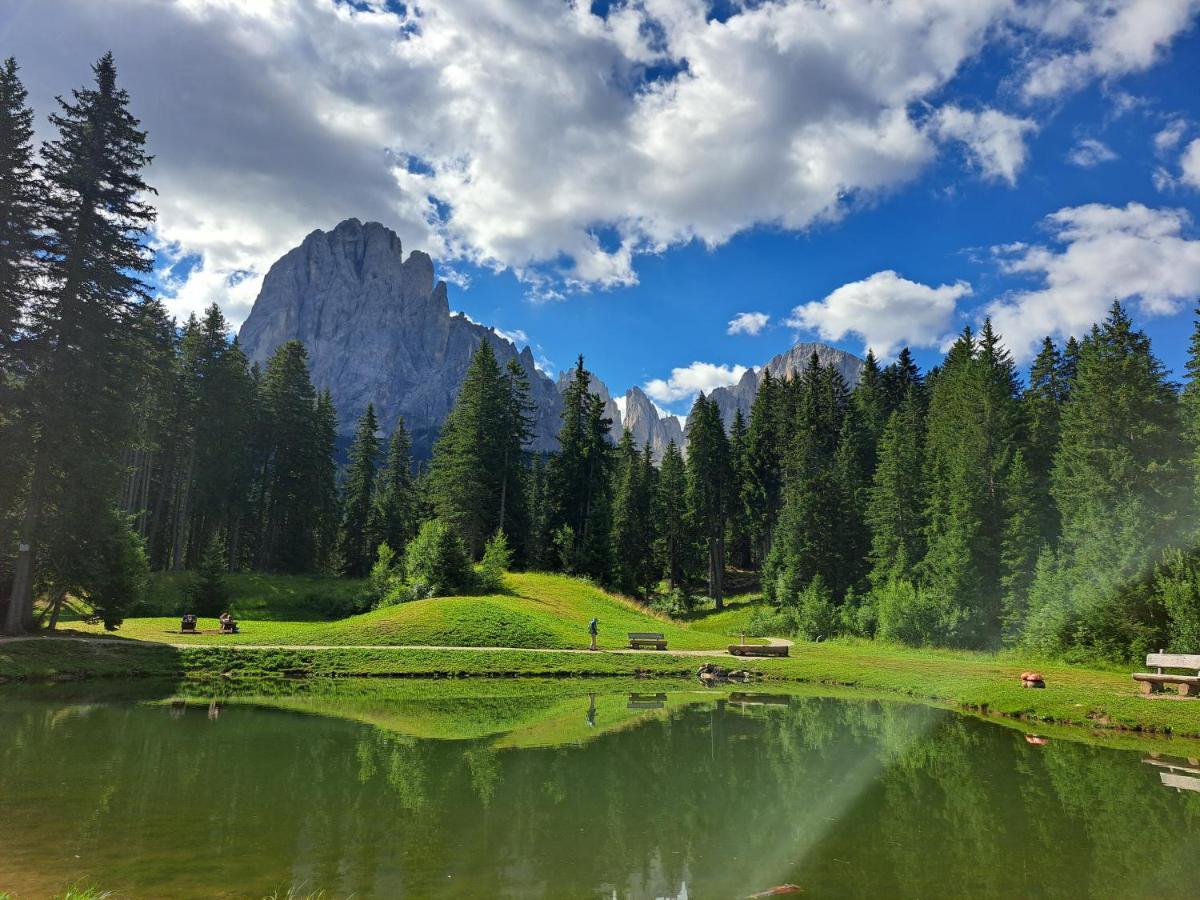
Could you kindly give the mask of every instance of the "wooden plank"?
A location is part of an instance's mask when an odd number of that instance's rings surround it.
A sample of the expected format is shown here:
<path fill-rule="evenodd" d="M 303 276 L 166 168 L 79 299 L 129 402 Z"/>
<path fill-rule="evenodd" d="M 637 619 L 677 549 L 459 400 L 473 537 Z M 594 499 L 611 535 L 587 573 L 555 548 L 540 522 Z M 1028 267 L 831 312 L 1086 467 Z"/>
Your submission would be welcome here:
<path fill-rule="evenodd" d="M 1131 676 L 1136 680 L 1142 682 L 1151 682 L 1161 684 L 1169 684 L 1180 685 L 1184 684 L 1193 685 L 1200 685 L 1200 676 L 1190 675 L 1160 674 L 1154 673 L 1135 673 Z"/>
<path fill-rule="evenodd" d="M 1191 777 L 1165 772 L 1160 772 L 1160 779 L 1163 785 L 1167 787 L 1171 787 L 1181 790 L 1195 791 L 1200 792 L 1200 778 Z"/>
<path fill-rule="evenodd" d="M 664 633 L 628 633 L 628 638 L 631 640 L 662 641 L 664 638 Z"/>
<path fill-rule="evenodd" d="M 1146 658 L 1146 666 L 1150 667 L 1173 668 L 1185 668 L 1200 672 L 1200 654 L 1172 654 L 1159 653 L 1155 654 L 1148 654 Z"/>

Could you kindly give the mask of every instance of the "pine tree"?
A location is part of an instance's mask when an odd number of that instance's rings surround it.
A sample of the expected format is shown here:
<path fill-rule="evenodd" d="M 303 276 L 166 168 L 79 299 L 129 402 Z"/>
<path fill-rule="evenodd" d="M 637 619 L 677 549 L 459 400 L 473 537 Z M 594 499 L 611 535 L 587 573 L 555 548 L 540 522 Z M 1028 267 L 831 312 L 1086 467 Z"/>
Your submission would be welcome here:
<path fill-rule="evenodd" d="M 17 325 L 27 302 L 35 287 L 34 280 L 39 268 L 37 253 L 39 246 L 38 232 L 41 215 L 41 200 L 33 151 L 33 111 L 27 104 L 27 93 L 19 77 L 16 61 L 10 57 L 0 65 L 0 391 L 5 390 L 6 374 L 14 363 L 11 352 Z"/>
<path fill-rule="evenodd" d="M 1057 510 L 1050 494 L 1050 480 L 1054 457 L 1058 450 L 1060 439 L 1060 421 L 1062 406 L 1068 396 L 1063 358 L 1050 338 L 1046 337 L 1030 371 L 1029 383 L 1022 397 L 1022 408 L 1027 427 L 1027 449 L 1025 461 L 1033 484 L 1032 488 L 1035 522 L 1040 538 L 1039 543 L 1053 544 L 1057 541 L 1059 526 Z"/>
<path fill-rule="evenodd" d="M 192 581 L 187 590 L 188 607 L 183 611 L 202 616 L 217 616 L 227 610 L 231 594 L 226 578 L 227 563 L 224 545 L 215 535 L 206 546 L 192 577 Z"/>
<path fill-rule="evenodd" d="M 614 566 L 612 583 L 623 592 L 641 597 L 645 597 L 653 581 L 653 543 L 651 498 L 653 465 L 647 470 L 643 454 L 636 449 L 631 433 L 626 428 L 615 452 L 612 528 L 612 555 Z"/>
<path fill-rule="evenodd" d="M 42 147 L 46 190 L 42 242 L 43 279 L 28 308 L 31 416 L 32 420 L 32 473 L 26 498 L 6 630 L 19 633 L 32 625 L 32 592 L 35 562 L 61 560 L 84 540 L 89 529 L 108 518 L 122 477 L 120 450 L 131 432 L 133 407 L 130 391 L 137 369 L 126 327 L 149 297 L 142 276 L 152 269 L 152 255 L 145 240 L 155 212 L 142 198 L 152 193 L 140 174 L 150 160 L 144 149 L 146 136 L 128 109 L 129 95 L 118 86 L 111 53 L 94 65 L 95 86 L 75 91 L 49 119 L 59 134 Z M 46 536 L 61 549 L 42 552 L 38 542 Z M 125 560 L 120 541 L 107 544 Z"/>
<path fill-rule="evenodd" d="M 600 579 L 607 578 L 609 571 L 611 508 L 611 450 L 609 442 L 610 419 L 604 415 L 604 403 L 590 389 L 590 377 L 580 355 L 574 374 L 563 395 L 562 426 L 558 436 L 560 449 L 550 460 L 547 475 L 548 533 L 570 541 L 566 548 L 568 570 Z"/>
<path fill-rule="evenodd" d="M 866 454 L 866 475 L 868 480 L 874 472 L 879 443 L 890 412 L 888 395 L 885 389 L 884 375 L 872 350 L 868 349 L 858 382 L 851 394 L 851 402 L 860 426 Z"/>
<path fill-rule="evenodd" d="M 454 405 L 435 444 L 430 466 L 429 491 L 437 515 L 456 529 L 463 539 L 472 558 L 478 559 L 488 538 L 501 526 L 501 507 L 507 503 L 506 490 L 511 472 L 505 456 L 513 450 L 512 419 L 512 391 L 507 376 L 501 371 L 490 342 L 484 339 L 475 352 Z"/>
<path fill-rule="evenodd" d="M 659 524 L 656 546 L 660 572 L 665 576 L 672 591 L 686 587 L 690 572 L 692 537 L 687 508 L 687 474 L 683 456 L 672 439 L 666 447 L 659 472 L 654 517 Z"/>
<path fill-rule="evenodd" d="M 1184 435 L 1191 448 L 1191 460 L 1197 501 L 1200 502 L 1200 305 L 1196 309 L 1185 368 L 1187 381 L 1182 392 L 1180 413 L 1182 418 Z"/>
<path fill-rule="evenodd" d="M 1025 463 L 1024 454 L 1019 449 L 1015 454 L 1005 479 L 1004 496 L 1006 519 L 1002 550 L 1002 617 L 1006 640 L 1012 642 L 1019 635 L 1025 619 L 1029 590 L 1032 584 L 1039 555 L 1045 543 L 1039 520 L 1035 479 Z"/>
<path fill-rule="evenodd" d="M 1061 441 L 1052 472 L 1052 490 L 1061 515 L 1062 531 L 1059 547 L 1059 572 L 1052 590 L 1046 590 L 1041 568 L 1033 590 L 1026 632 L 1027 641 L 1045 649 L 1060 649 L 1073 642 L 1105 654 L 1126 652 L 1139 629 L 1134 610 L 1118 589 L 1123 581 L 1144 568 L 1161 549 L 1182 540 L 1192 530 L 1190 477 L 1179 415 L 1179 401 L 1161 363 L 1153 356 L 1147 336 L 1136 329 L 1119 303 L 1114 303 L 1107 319 L 1080 344 L 1069 396 L 1061 414 Z M 1047 569 L 1046 580 L 1056 575 Z"/>
<path fill-rule="evenodd" d="M 735 413 L 729 436 L 732 481 L 731 488 L 728 535 L 729 557 L 733 566 L 743 569 L 751 568 L 753 557 L 753 540 L 751 530 L 749 455 L 749 433 L 745 418 L 739 406 Z"/>
<path fill-rule="evenodd" d="M 533 435 L 532 424 L 532 413 L 534 406 L 530 398 L 530 383 L 526 372 L 515 358 L 509 361 L 505 369 L 506 391 L 504 398 L 503 417 L 498 436 L 502 448 L 500 468 L 498 474 L 501 482 L 498 526 L 508 537 L 514 563 L 523 564 L 528 556 L 529 515 L 528 498 L 528 471 L 525 460 L 527 447 Z"/>
<path fill-rule="evenodd" d="M 865 516 L 871 530 L 871 583 L 881 588 L 893 579 L 914 580 L 916 567 L 924 557 L 924 541 L 926 498 L 924 451 L 925 426 L 922 405 L 914 389 L 910 389 L 909 396 L 889 418 L 880 440 L 877 463 Z"/>
<path fill-rule="evenodd" d="M 896 360 L 884 369 L 881 378 L 881 387 L 885 400 L 885 411 L 888 416 L 907 398 L 911 390 L 918 399 L 925 399 L 925 383 L 918 367 L 913 359 L 910 349 L 906 346 L 900 352 Z"/>
<path fill-rule="evenodd" d="M 978 646 L 994 644 L 1000 633 L 1002 563 L 1001 556 L 1005 522 L 1002 481 L 1020 437 L 1020 413 L 1014 364 L 987 321 L 977 340 L 968 327 L 952 347 L 934 384 L 929 404 L 926 457 L 929 496 L 926 555 L 921 567 L 925 585 L 945 602 L 957 604 L 967 616 L 961 634 L 968 643 Z"/>
<path fill-rule="evenodd" d="M 386 462 L 378 478 L 378 487 L 374 496 L 370 526 L 370 543 L 376 548 L 384 542 L 400 554 L 417 532 L 417 503 L 415 481 L 412 470 L 411 445 L 403 419 L 399 416 L 388 444 Z"/>
<path fill-rule="evenodd" d="M 371 514 L 376 492 L 376 481 L 379 451 L 378 427 L 373 404 L 369 403 L 359 421 L 349 453 L 349 464 L 343 491 L 341 524 L 339 538 L 338 555 L 342 573 L 350 577 L 361 578 L 367 575 L 375 559 L 377 544 L 372 544 L 370 532 Z"/>
<path fill-rule="evenodd" d="M 718 406 L 701 394 L 696 401 L 689 417 L 687 471 L 687 492 L 689 513 L 694 527 L 706 546 L 708 561 L 707 579 L 709 595 L 713 600 L 718 611 L 724 608 L 724 572 L 726 560 L 725 533 L 729 512 L 733 480 L 728 441 Z"/>
<path fill-rule="evenodd" d="M 756 562 L 761 566 L 769 552 L 781 501 L 782 481 L 783 412 L 784 402 L 783 388 L 771 375 L 769 371 L 764 371 L 758 391 L 752 404 L 747 439 L 745 480 L 742 487 L 749 518 L 748 524 Z"/>

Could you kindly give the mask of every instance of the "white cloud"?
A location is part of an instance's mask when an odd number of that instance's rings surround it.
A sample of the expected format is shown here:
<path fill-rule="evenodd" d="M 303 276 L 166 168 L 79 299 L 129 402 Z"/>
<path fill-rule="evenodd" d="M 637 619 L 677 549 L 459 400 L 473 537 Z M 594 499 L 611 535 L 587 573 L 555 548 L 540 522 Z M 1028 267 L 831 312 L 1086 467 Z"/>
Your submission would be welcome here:
<path fill-rule="evenodd" d="M 1155 134 L 1153 139 L 1155 148 L 1159 153 L 1165 153 L 1178 145 L 1186 132 L 1187 124 L 1185 120 L 1176 118 Z"/>
<path fill-rule="evenodd" d="M 814 331 L 824 340 L 839 341 L 853 333 L 864 340 L 864 349 L 873 349 L 878 356 L 889 358 L 903 346 L 923 347 L 938 346 L 952 328 L 958 300 L 971 294 L 971 287 L 964 281 L 933 287 L 906 279 L 886 269 L 859 281 L 843 284 L 823 299 L 796 307 L 786 323 L 795 328 Z"/>
<path fill-rule="evenodd" d="M 1078 89 L 1095 79 L 1105 79 L 1145 70 L 1157 62 L 1173 39 L 1189 27 L 1200 6 L 1200 0 L 1041 0 L 1017 6 L 1014 18 L 1021 23 L 1038 30 L 1044 37 L 1058 41 L 1059 45 L 1034 54 L 1027 68 L 1022 90 L 1027 99 L 1053 98 Z"/>
<path fill-rule="evenodd" d="M 978 112 L 951 105 L 938 109 L 933 118 L 933 129 L 940 138 L 962 141 L 972 162 L 986 178 L 1005 181 L 1010 185 L 1015 184 L 1017 175 L 1027 159 L 1026 135 L 1036 131 L 1036 123 L 1031 119 L 1016 117 L 988 108 Z"/>
<path fill-rule="evenodd" d="M 1092 168 L 1105 162 L 1116 160 L 1119 156 L 1100 140 L 1089 138 L 1084 138 L 1077 143 L 1067 155 L 1068 161 L 1075 165 L 1085 168 Z"/>
<path fill-rule="evenodd" d="M 1180 161 L 1181 174 L 1180 179 L 1183 183 L 1200 190 L 1200 138 L 1192 140 L 1182 154 Z"/>
<path fill-rule="evenodd" d="M 653 400 L 667 404 L 694 397 L 701 392 L 707 392 L 717 387 L 731 385 L 737 382 L 747 370 L 745 366 L 737 365 L 721 365 L 696 361 L 686 367 L 674 368 L 668 379 L 654 379 L 647 382 L 643 387 L 646 394 Z"/>
<path fill-rule="evenodd" d="M 519 347 L 522 345 L 529 345 L 529 340 L 527 333 L 521 329 L 506 330 L 493 326 L 490 329 L 500 337 Z"/>
<path fill-rule="evenodd" d="M 736 315 L 728 324 L 727 331 L 728 335 L 744 334 L 752 336 L 758 335 L 767 325 L 770 318 L 769 314 L 758 312 L 744 312 Z"/>
<path fill-rule="evenodd" d="M 1042 336 L 1084 335 L 1093 323 L 1102 319 L 1113 300 L 1136 301 L 1144 315 L 1165 315 L 1177 312 L 1182 304 L 1200 294 L 1200 241 L 1183 235 L 1190 218 L 1183 210 L 1154 209 L 1135 202 L 1121 208 L 1097 204 L 1061 209 L 1045 219 L 1055 246 L 1022 246 L 997 249 L 1005 272 L 1030 276 L 1041 280 L 1041 286 L 992 303 L 988 310 L 995 325 L 1019 359 L 1029 359 Z"/>
<path fill-rule="evenodd" d="M 395 228 L 408 249 L 423 248 L 441 262 L 512 270 L 539 299 L 636 281 L 637 255 L 696 240 L 713 247 L 758 224 L 795 230 L 831 220 L 917 176 L 935 156 L 935 139 L 960 139 L 983 174 L 1012 183 L 1024 162 L 1031 123 L 990 109 L 970 113 L 951 106 L 927 125 L 911 113 L 941 96 L 961 67 L 1001 34 L 1035 63 L 1027 91 L 1140 69 L 1153 62 L 1199 0 L 939 0 L 735 3 L 722 21 L 700 0 L 639 0 L 612 4 L 603 18 L 582 0 L 452 0 L 410 5 L 322 0 L 56 0 L 51 28 L 43 4 L 19 3 L 3 17 L 5 44 L 17 49 L 42 128 L 53 98 L 88 79 L 87 62 L 111 48 L 157 159 L 147 178 L 159 191 L 158 239 L 202 260 L 172 303 L 180 310 L 218 298 L 236 320 L 271 262 L 313 230 L 353 215 Z"/>
<path fill-rule="evenodd" d="M 620 413 L 623 422 L 626 417 L 627 396 L 623 394 L 612 398 L 615 405 Z"/>

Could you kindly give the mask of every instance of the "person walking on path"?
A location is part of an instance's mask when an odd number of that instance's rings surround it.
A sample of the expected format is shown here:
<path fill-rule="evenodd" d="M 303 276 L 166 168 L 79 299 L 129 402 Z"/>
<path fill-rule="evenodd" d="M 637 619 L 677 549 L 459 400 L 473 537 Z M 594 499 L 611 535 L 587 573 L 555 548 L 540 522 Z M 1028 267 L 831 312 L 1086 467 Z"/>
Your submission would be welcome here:
<path fill-rule="evenodd" d="M 598 650 L 597 642 L 598 630 L 598 619 L 593 617 L 589 623 L 588 628 L 590 639 L 590 643 L 589 650 L 595 651 Z"/>

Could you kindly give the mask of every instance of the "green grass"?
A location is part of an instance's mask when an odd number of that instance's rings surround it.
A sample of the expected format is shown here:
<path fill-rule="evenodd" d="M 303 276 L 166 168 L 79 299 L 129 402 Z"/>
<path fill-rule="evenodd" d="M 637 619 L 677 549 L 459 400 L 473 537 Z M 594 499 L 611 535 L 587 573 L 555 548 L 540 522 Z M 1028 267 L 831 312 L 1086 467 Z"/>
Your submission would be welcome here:
<path fill-rule="evenodd" d="M 748 643 L 757 643 L 749 637 L 748 625 L 755 609 L 766 608 L 758 594 L 744 594 L 726 598 L 724 610 L 717 612 L 711 602 L 706 602 L 704 606 L 688 614 L 685 619 L 692 629 L 733 638 L 745 635 Z"/>
<path fill-rule="evenodd" d="M 627 647 L 627 632 L 641 631 L 664 632 L 671 649 L 717 649 L 728 643 L 718 635 L 669 620 L 631 601 L 606 592 L 586 582 L 560 575 L 526 573 L 509 575 L 512 594 L 427 599 L 388 607 L 334 622 L 240 620 L 241 633 L 234 635 L 204 634 L 180 635 L 178 617 L 127 618 L 117 635 L 142 641 L 208 645 L 397 645 L 507 647 L 560 649 L 585 647 L 588 641 L 587 624 L 593 616 L 599 620 L 601 648 Z M 84 633 L 101 634 L 101 626 L 80 624 L 74 627 Z M 201 620 L 201 629 L 216 631 L 216 620 Z"/>

